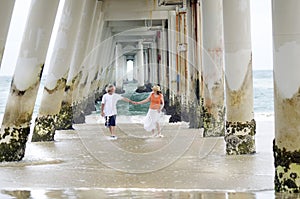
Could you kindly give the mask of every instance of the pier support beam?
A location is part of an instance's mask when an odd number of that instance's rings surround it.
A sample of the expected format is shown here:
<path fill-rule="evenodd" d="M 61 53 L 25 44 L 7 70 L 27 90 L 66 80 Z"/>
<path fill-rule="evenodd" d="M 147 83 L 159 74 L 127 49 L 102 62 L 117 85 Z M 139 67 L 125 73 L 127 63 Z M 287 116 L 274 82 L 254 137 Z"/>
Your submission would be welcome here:
<path fill-rule="evenodd" d="M 153 83 L 154 82 L 153 69 L 154 71 L 153 66 L 153 52 L 152 52 L 153 50 L 150 44 L 149 47 L 147 50 L 148 57 L 147 55 L 148 63 L 148 75 L 149 83 Z"/>
<path fill-rule="evenodd" d="M 15 0 L 0 0 L 0 39 L 0 69 L 3 56 L 5 46 L 9 29 L 9 27 L 11 20 L 12 15 L 15 2 Z"/>
<path fill-rule="evenodd" d="M 170 104 L 171 106 L 174 102 L 175 93 L 177 92 L 177 76 L 176 69 L 177 65 L 176 60 L 177 49 L 176 44 L 176 12 L 174 11 L 169 11 L 168 22 L 168 35 L 169 41 L 168 45 L 169 53 L 168 51 L 169 57 L 169 94 Z"/>
<path fill-rule="evenodd" d="M 255 153 L 255 141 L 256 125 L 253 112 L 253 90 L 252 67 L 251 37 L 250 22 L 250 0 L 231 0 L 229 1 L 223 1 L 224 11 L 224 29 L 225 51 L 225 67 L 226 89 L 226 131 L 225 133 L 226 149 L 227 154 L 231 155 L 236 154 L 250 154 Z"/>
<path fill-rule="evenodd" d="M 116 80 L 115 65 L 114 63 L 115 59 L 114 60 L 115 54 L 115 48 L 116 44 L 111 36 L 111 32 L 105 26 L 105 22 L 103 21 L 104 23 L 102 28 L 103 28 L 101 36 L 101 42 L 99 46 L 100 50 L 97 57 L 97 62 L 99 66 L 99 69 L 97 81 L 96 96 L 96 100 L 99 100 L 100 98 L 103 94 L 103 89 L 105 85 L 109 83 L 113 84 Z M 107 82 L 106 80 L 108 75 L 109 79 Z M 110 71 L 107 73 L 108 69 Z"/>
<path fill-rule="evenodd" d="M 35 102 L 46 57 L 46 55 L 55 18 L 59 1 L 57 0 L 49 1 L 47 0 L 31 1 L 29 14 L 26 25 L 16 66 L 6 107 L 1 130 L 0 151 L 0 161 L 19 161 L 24 157 L 26 144 L 30 130 L 30 124 Z"/>
<path fill-rule="evenodd" d="M 137 81 L 137 66 L 136 55 L 135 58 L 133 61 L 133 81 Z"/>
<path fill-rule="evenodd" d="M 63 97 L 72 54 L 74 45 L 73 41 L 74 41 L 76 34 L 75 34 L 78 28 L 78 23 L 82 6 L 83 5 L 72 0 L 66 0 L 64 5 L 56 39 L 52 56 L 49 65 L 49 73 L 48 73 L 43 93 L 42 101 L 39 109 L 39 113 L 35 121 L 35 125 L 32 138 L 32 142 L 43 141 L 53 141 L 56 128 L 57 113 L 59 114 Z"/>
<path fill-rule="evenodd" d="M 93 13 L 95 6 L 96 2 L 93 0 L 84 0 L 83 3 L 81 14 L 79 22 L 79 26 L 78 30 L 76 34 L 76 39 L 74 42 L 74 50 L 72 53 L 70 68 L 68 75 L 64 96 L 61 107 L 60 112 L 57 118 L 57 129 L 72 129 L 72 120 L 79 120 L 83 122 L 85 120 L 81 106 L 80 98 L 76 92 L 81 79 L 83 78 L 83 64 L 85 64 L 85 52 L 87 47 L 89 32 L 91 24 Z"/>
<path fill-rule="evenodd" d="M 147 48 L 144 53 L 144 69 L 145 79 L 145 83 L 149 83 L 150 82 L 149 79 L 149 61 L 148 52 L 149 52 Z"/>
<path fill-rule="evenodd" d="M 85 115 L 89 115 L 94 111 L 96 110 L 95 103 L 95 97 L 96 93 L 94 88 L 98 77 L 99 66 L 98 62 L 98 58 L 101 54 L 103 45 L 101 43 L 104 22 L 102 8 L 102 1 L 97 1 L 96 4 L 90 30 L 87 48 L 85 53 L 88 60 L 88 66 L 85 72 L 87 76 L 87 81 L 81 86 L 83 89 L 83 97 L 82 95 L 83 103 L 83 111 Z M 109 47 L 107 45 L 107 51 L 109 51 Z"/>
<path fill-rule="evenodd" d="M 204 136 L 207 137 L 224 136 L 225 132 L 225 115 L 224 82 L 224 51 L 223 28 L 223 0 L 202 0 L 203 18 L 202 28 L 203 32 L 203 70 L 202 72 L 204 84 L 203 118 L 204 130 Z"/>
<path fill-rule="evenodd" d="M 119 43 L 116 44 L 115 54 L 115 58 L 116 76 L 116 91 L 118 92 L 122 92 L 123 90 L 123 79 L 125 74 L 124 73 L 124 68 L 123 63 L 124 63 L 123 59 L 122 50 L 122 45 Z"/>
<path fill-rule="evenodd" d="M 157 53 L 157 43 L 155 42 L 154 41 L 151 45 L 151 52 L 150 69 L 150 73 L 151 71 L 150 75 L 152 80 L 153 81 L 149 83 L 156 84 L 158 83 L 158 70 Z"/>
<path fill-rule="evenodd" d="M 168 88 L 168 84 L 167 69 L 167 62 L 168 64 L 167 55 L 168 41 L 167 34 L 167 30 L 165 29 L 166 23 L 166 22 L 164 19 L 162 22 L 162 29 L 160 37 L 160 48 L 159 46 L 160 52 L 160 66 L 159 64 L 160 72 L 160 77 L 159 82 L 161 86 Z"/>
<path fill-rule="evenodd" d="M 124 81 L 127 82 L 128 80 L 127 65 L 126 57 L 124 54 L 121 58 L 121 62 L 123 67 L 123 83 Z"/>
<path fill-rule="evenodd" d="M 297 13 L 300 8 L 300 2 L 296 0 L 286 0 L 288 1 L 273 0 L 272 10 L 273 20 L 273 41 L 274 74 L 275 122 L 275 137 L 273 150 L 275 161 L 275 190 L 279 192 L 300 193 L 300 139 L 299 135 L 300 131 L 300 97 L 300 77 L 299 79 L 300 69 L 299 67 L 300 63 L 299 55 L 300 51 L 300 27 L 295 24 L 300 24 L 300 19 Z"/>
<path fill-rule="evenodd" d="M 138 49 L 136 57 L 137 61 L 137 75 L 138 87 L 143 87 L 145 82 L 144 77 L 145 79 L 144 74 L 144 63 L 143 50 L 143 46 L 142 41 L 139 41 L 138 44 Z"/>
<path fill-rule="evenodd" d="M 200 10 L 200 2 L 202 1 L 194 1 L 188 2 L 187 9 L 188 9 L 187 16 L 187 29 L 188 35 L 187 44 L 188 50 L 187 54 L 188 60 L 188 91 L 187 96 L 189 100 L 188 110 L 189 128 L 203 128 L 203 122 L 202 105 L 202 101 L 200 97 L 200 79 L 202 68 L 202 50 L 201 52 L 202 46 L 202 29 L 200 21 L 202 14 Z"/>

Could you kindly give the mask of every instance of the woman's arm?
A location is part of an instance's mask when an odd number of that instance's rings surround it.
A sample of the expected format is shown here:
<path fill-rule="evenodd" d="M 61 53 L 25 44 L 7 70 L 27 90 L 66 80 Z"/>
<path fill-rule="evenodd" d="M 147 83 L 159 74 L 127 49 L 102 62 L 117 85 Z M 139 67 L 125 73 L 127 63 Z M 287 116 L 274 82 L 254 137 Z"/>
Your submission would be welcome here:
<path fill-rule="evenodd" d="M 160 109 L 161 111 L 164 107 L 165 103 L 164 102 L 164 98 L 162 94 L 161 99 L 161 105 Z"/>
<path fill-rule="evenodd" d="M 161 99 L 160 110 L 159 108 L 158 112 L 161 112 L 163 108 L 165 103 L 164 102 L 164 98 L 162 94 L 161 95 Z"/>
<path fill-rule="evenodd" d="M 151 93 L 147 98 L 141 101 L 135 103 L 138 104 L 142 104 L 146 103 L 150 101 Z"/>

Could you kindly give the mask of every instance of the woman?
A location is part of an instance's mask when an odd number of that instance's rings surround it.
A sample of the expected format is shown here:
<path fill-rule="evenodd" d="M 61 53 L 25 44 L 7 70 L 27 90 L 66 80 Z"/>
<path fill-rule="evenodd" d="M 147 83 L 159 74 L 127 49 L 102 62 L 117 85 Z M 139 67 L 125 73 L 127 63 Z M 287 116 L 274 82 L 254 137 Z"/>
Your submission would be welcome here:
<path fill-rule="evenodd" d="M 144 129 L 147 131 L 152 131 L 153 135 L 154 137 L 155 135 L 155 128 L 157 128 L 158 134 L 155 136 L 159 137 L 163 137 L 163 134 L 162 136 L 160 128 L 159 123 L 160 113 L 164 106 L 164 100 L 163 95 L 162 95 L 160 90 L 160 86 L 156 85 L 152 87 L 152 92 L 151 93 L 146 99 L 139 102 L 136 102 L 136 104 L 142 104 L 146 103 L 150 101 L 150 105 L 145 121 L 144 125 Z"/>

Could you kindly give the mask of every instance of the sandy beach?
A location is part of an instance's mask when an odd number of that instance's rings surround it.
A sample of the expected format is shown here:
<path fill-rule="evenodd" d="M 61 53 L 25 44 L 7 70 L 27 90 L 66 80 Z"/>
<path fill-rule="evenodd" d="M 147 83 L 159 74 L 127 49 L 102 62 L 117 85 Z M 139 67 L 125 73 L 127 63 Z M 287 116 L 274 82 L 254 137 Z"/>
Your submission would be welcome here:
<path fill-rule="evenodd" d="M 274 137 L 274 127 L 272 117 L 257 122 L 257 130 L 256 139 L 257 153 L 253 155 L 225 156 L 225 143 L 222 137 L 216 138 L 203 138 L 201 129 L 189 129 L 187 123 L 181 123 L 171 124 L 167 123 L 168 116 L 163 116 L 162 129 L 165 138 L 152 138 L 149 133 L 144 131 L 141 123 L 143 118 L 141 117 L 118 116 L 118 140 L 113 141 L 109 139 L 108 131 L 104 128 L 102 118 L 94 114 L 86 117 L 86 124 L 75 125 L 75 130 L 57 132 L 55 142 L 43 143 L 28 143 L 25 158 L 18 163 L 0 163 L 0 185 L 3 197 L 17 190 L 27 191 L 31 194 L 39 190 L 42 195 L 53 194 L 58 194 L 56 198 L 62 198 L 66 190 L 72 190 L 70 194 L 74 194 L 83 198 L 83 194 L 103 194 L 108 197 L 111 193 L 124 194 L 138 193 L 141 195 L 163 193 L 178 193 L 179 198 L 195 198 L 202 194 L 208 194 L 206 198 L 232 198 L 233 193 L 247 194 L 242 198 L 274 198 L 273 183 L 274 171 L 272 149 L 272 141 Z M 269 197 L 260 197 L 262 194 Z"/>

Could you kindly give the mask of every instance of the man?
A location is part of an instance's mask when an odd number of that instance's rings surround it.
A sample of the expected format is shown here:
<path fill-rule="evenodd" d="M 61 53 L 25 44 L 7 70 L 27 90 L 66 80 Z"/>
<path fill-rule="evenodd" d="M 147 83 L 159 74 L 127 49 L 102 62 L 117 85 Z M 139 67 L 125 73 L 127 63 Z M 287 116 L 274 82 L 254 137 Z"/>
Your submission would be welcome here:
<path fill-rule="evenodd" d="M 127 102 L 134 103 L 133 101 L 120 95 L 115 93 L 115 86 L 113 85 L 109 85 L 106 87 L 106 91 L 107 93 L 103 95 L 102 101 L 101 104 L 101 114 L 104 118 L 105 116 L 105 126 L 109 128 L 111 134 L 111 138 L 115 140 L 117 137 L 115 133 L 116 120 L 117 110 L 116 105 L 119 100 L 122 100 Z"/>

